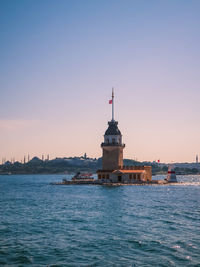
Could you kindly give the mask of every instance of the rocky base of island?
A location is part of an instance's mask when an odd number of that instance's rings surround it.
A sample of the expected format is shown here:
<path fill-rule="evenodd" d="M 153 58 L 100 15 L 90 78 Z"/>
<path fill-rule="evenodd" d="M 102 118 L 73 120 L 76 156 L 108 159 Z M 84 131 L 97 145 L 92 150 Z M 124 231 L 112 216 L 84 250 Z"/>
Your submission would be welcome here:
<path fill-rule="evenodd" d="M 168 185 L 173 183 L 174 184 L 179 184 L 176 182 L 169 182 L 166 180 L 161 180 L 143 181 L 135 181 L 131 183 L 121 183 L 103 182 L 96 180 L 78 180 L 72 181 L 74 180 L 68 180 L 70 181 L 64 180 L 66 181 L 58 182 L 54 182 L 50 184 L 53 185 L 95 185 L 112 186 L 117 186 L 140 185 Z"/>

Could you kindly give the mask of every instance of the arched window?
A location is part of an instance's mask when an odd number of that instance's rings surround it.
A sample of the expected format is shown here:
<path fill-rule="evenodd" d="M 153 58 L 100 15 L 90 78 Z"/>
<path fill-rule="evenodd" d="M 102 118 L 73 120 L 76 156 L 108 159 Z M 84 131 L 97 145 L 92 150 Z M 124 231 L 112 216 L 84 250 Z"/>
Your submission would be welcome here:
<path fill-rule="evenodd" d="M 115 144 L 115 138 L 112 138 L 112 143 Z"/>

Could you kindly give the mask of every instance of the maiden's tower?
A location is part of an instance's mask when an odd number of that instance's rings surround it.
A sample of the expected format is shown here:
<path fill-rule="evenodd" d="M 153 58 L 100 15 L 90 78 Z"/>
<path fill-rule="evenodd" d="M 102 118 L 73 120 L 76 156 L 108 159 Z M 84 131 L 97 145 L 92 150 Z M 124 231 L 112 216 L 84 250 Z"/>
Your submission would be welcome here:
<path fill-rule="evenodd" d="M 109 104 L 112 104 L 112 119 L 108 123 L 108 127 L 104 135 L 104 141 L 101 145 L 102 149 L 102 169 L 97 171 L 98 176 L 98 180 L 104 183 L 137 183 L 140 181 L 151 181 L 151 166 L 123 166 L 123 149 L 125 148 L 125 144 L 122 143 L 122 135 L 118 127 L 118 122 L 114 120 L 114 92 L 112 92 L 112 98 L 109 102 Z"/>

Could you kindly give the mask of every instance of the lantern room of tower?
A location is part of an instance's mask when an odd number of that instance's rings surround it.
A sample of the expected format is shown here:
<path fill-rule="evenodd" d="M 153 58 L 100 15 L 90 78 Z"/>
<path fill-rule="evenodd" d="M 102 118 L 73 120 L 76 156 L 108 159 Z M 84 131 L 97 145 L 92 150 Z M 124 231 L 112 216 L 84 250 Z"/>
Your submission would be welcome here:
<path fill-rule="evenodd" d="M 114 145 L 119 146 L 123 146 L 122 141 L 122 136 L 120 130 L 119 131 L 117 124 L 118 126 L 118 122 L 113 120 L 112 120 L 107 124 L 109 125 L 107 130 L 106 131 L 104 137 L 104 143 L 102 143 L 102 146 L 110 146 Z"/>

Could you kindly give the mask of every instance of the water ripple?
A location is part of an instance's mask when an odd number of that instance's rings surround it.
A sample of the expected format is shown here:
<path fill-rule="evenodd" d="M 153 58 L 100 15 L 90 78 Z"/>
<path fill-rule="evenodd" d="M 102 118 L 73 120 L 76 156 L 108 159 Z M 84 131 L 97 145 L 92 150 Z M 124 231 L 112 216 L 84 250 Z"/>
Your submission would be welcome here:
<path fill-rule="evenodd" d="M 39 175 L 19 176 L 0 176 L 0 266 L 137 266 L 200 266 L 200 236 L 199 232 L 200 226 L 200 176 L 178 176 L 179 181 L 184 182 L 179 185 L 155 186 L 127 186 L 123 187 L 89 186 L 50 186 L 49 182 L 59 181 L 64 177 L 57 175 Z"/>

